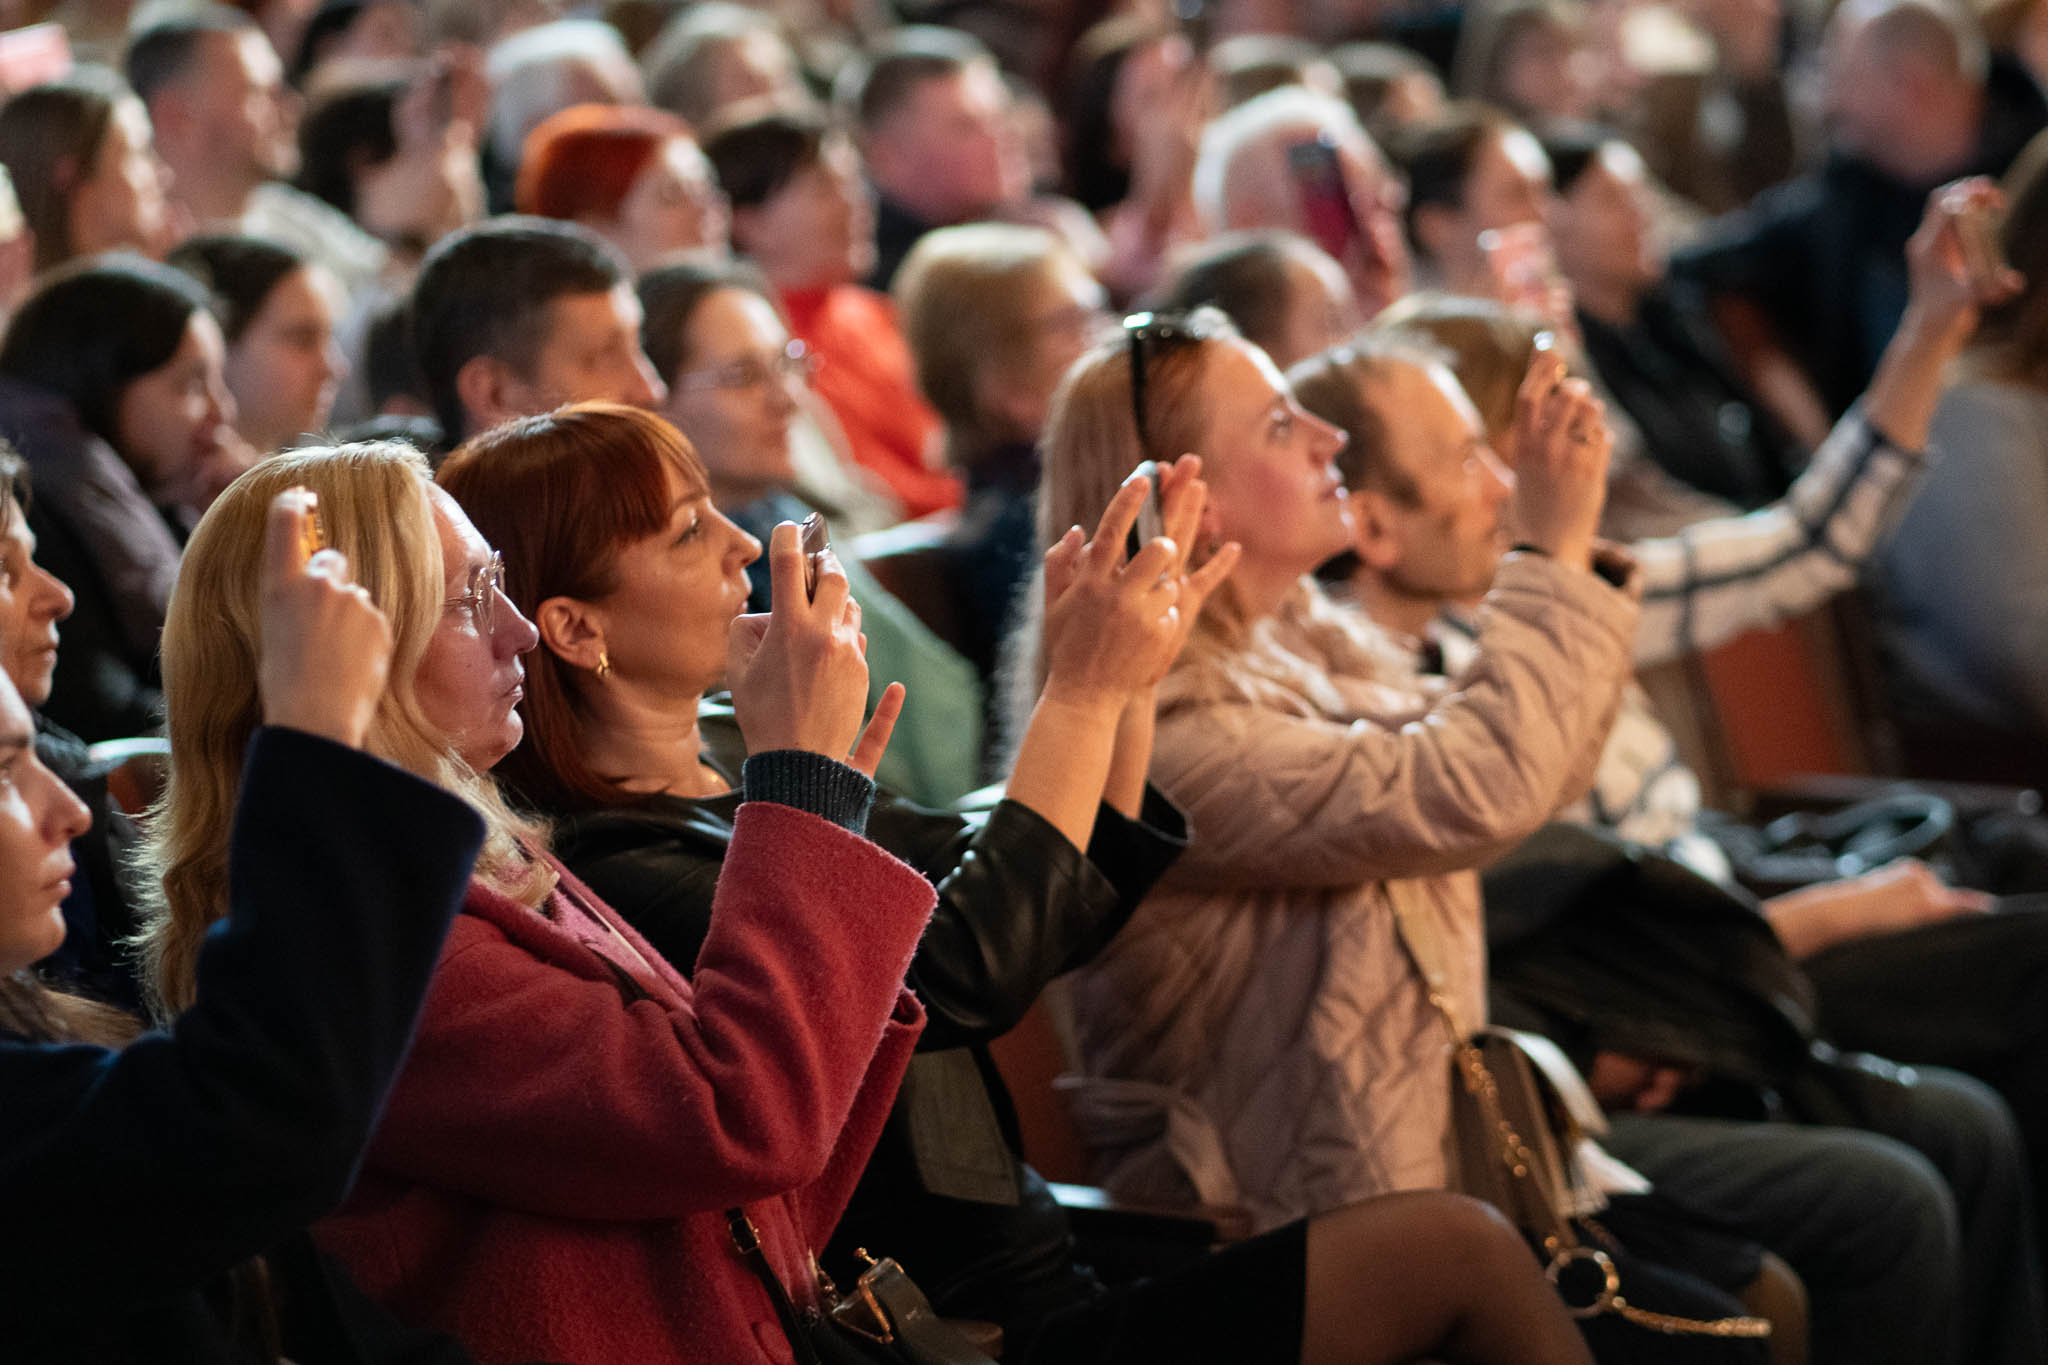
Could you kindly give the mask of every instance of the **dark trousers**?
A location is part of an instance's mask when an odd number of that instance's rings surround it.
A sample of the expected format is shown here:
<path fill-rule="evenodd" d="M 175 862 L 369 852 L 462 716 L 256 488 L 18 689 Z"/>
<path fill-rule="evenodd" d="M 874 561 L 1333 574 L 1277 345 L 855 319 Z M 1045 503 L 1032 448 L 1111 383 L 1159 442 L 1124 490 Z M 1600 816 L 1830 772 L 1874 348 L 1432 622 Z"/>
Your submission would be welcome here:
<path fill-rule="evenodd" d="M 1653 1116 L 1618 1117 L 1607 1146 L 1671 1195 L 1725 1220 L 1783 1257 L 1805 1280 L 1811 1302 L 1812 1359 L 1816 1365 L 2039 1365 L 2048 1359 L 2030 1186 L 2023 1146 L 2010 1113 L 1989 1086 L 1955 1073 L 1922 1067 L 1900 1083 L 1873 1078 L 1863 1128 L 1852 1129 L 1769 1122 Z"/>
<path fill-rule="evenodd" d="M 2004 898 L 1999 914 L 1967 916 L 1911 930 L 1844 943 L 1803 963 L 1818 993 L 1822 1034 L 1846 1046 L 1913 1063 L 1954 1068 L 1993 1085 L 2013 1111 L 2028 1148 L 2037 1215 L 2037 1243 L 2048 1248 L 2048 1113 L 2048 913 L 2041 913 L 2048 896 Z"/>

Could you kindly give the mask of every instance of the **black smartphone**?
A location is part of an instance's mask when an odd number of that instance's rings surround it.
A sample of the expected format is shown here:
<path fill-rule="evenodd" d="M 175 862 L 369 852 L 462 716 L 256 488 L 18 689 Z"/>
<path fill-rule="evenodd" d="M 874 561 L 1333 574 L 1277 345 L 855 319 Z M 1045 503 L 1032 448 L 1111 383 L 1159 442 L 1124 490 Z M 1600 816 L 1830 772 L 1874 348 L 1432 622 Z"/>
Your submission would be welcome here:
<path fill-rule="evenodd" d="M 1351 200 L 1334 139 L 1327 133 L 1289 145 L 1288 164 L 1299 191 L 1305 229 L 1310 237 L 1330 256 L 1342 262 L 1364 233 Z"/>
<path fill-rule="evenodd" d="M 822 514 L 814 511 L 808 515 L 800 525 L 800 548 L 803 558 L 807 599 L 814 600 L 818 582 L 822 570 L 824 557 L 830 547 L 828 527 Z"/>

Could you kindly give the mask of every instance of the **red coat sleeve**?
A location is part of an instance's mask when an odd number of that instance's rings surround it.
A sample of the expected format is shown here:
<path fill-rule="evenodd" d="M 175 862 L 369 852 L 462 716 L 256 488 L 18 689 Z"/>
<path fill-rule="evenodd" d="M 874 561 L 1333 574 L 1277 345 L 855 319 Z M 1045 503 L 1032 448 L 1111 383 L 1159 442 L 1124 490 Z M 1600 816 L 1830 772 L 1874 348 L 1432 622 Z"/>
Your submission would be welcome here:
<path fill-rule="evenodd" d="M 885 1109 L 903 1065 L 874 1067 L 880 1045 L 907 1050 L 923 1020 L 901 983 L 935 896 L 925 879 L 872 844 L 818 817 L 766 802 L 742 806 L 713 904 L 711 928 L 691 983 L 679 983 L 674 998 L 625 1001 L 617 984 L 550 962 L 484 919 L 464 914 L 442 960 L 415 1046 L 368 1158 L 379 1171 L 540 1215 L 601 1220 L 670 1219 L 809 1187 L 825 1173 L 870 1074 L 886 1084 Z"/>

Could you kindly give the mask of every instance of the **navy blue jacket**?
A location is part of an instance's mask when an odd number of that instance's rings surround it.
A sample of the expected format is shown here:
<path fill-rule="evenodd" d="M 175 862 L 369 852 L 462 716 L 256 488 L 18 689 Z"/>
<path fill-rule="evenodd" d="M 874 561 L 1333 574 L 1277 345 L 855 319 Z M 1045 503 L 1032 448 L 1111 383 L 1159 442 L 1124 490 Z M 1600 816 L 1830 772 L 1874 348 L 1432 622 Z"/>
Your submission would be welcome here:
<path fill-rule="evenodd" d="M 261 729 L 249 747 L 231 848 L 230 919 L 212 929 L 200 956 L 198 1002 L 167 1031 L 147 1033 L 121 1051 L 0 1036 L 0 1358 L 15 1361 L 235 1360 L 222 1274 L 265 1251 L 301 1285 L 280 1295 L 288 1308 L 337 1319 L 354 1312 L 345 1286 L 317 1283 L 324 1271 L 298 1234 L 343 1199 L 403 1058 L 445 934 L 466 890 L 483 831 L 477 814 L 451 794 L 356 751 L 289 729 Z M 335 1360 L 401 1357 L 296 1346 L 287 1322 L 287 1354 Z M 321 1331 L 323 1344 L 347 1333 Z"/>

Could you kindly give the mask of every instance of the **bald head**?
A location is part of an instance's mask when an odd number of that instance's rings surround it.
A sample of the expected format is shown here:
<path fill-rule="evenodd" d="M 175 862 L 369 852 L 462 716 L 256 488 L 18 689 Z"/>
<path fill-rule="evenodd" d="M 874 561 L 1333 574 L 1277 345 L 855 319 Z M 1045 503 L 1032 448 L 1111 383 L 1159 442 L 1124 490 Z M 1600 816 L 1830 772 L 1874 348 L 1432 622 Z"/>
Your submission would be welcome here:
<path fill-rule="evenodd" d="M 1254 98 L 1217 118 L 1204 133 L 1194 174 L 1195 205 L 1210 233 L 1278 228 L 1309 236 L 1340 260 L 1368 317 L 1408 289 L 1410 268 L 1399 222 L 1406 191 L 1346 102 L 1299 87 L 1285 87 Z M 1336 182 L 1295 160 L 1294 150 L 1312 142 L 1328 147 Z M 1341 206 L 1318 213 L 1311 203 L 1320 179 L 1325 196 L 1341 194 Z M 1359 230 L 1349 241 L 1337 240 L 1346 211 Z"/>
<path fill-rule="evenodd" d="M 1826 43 L 1826 108 L 1830 140 L 1838 150 L 1864 160 L 1905 182 L 1932 184 L 1962 169 L 1976 145 L 1989 55 L 1973 17 L 1941 0 L 1845 0 L 1830 22 Z"/>

